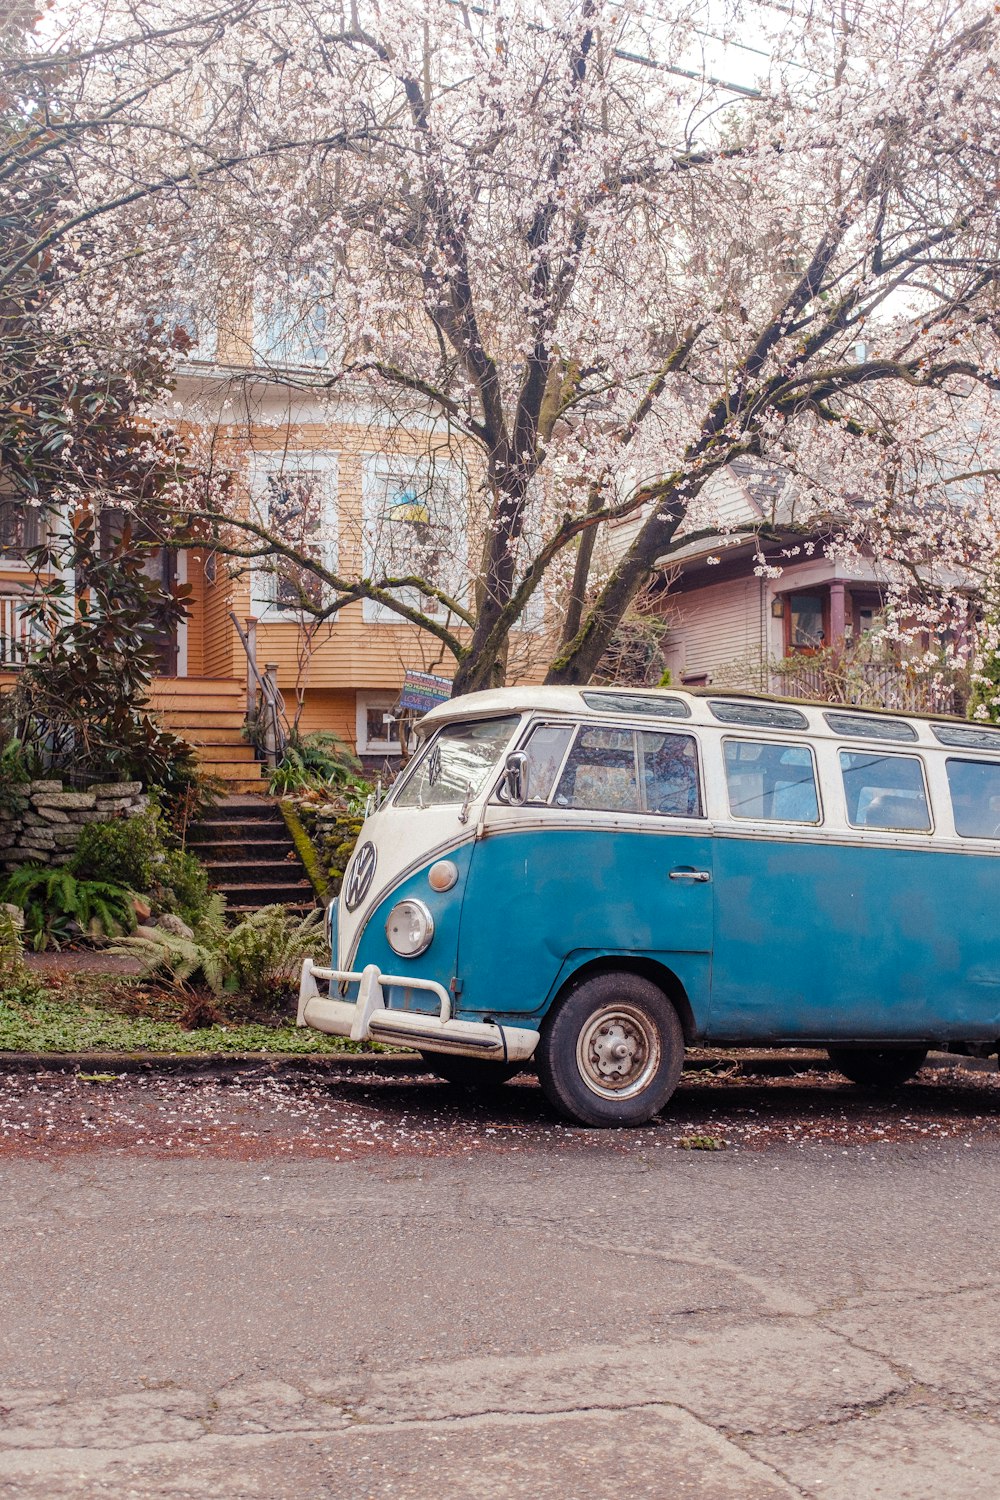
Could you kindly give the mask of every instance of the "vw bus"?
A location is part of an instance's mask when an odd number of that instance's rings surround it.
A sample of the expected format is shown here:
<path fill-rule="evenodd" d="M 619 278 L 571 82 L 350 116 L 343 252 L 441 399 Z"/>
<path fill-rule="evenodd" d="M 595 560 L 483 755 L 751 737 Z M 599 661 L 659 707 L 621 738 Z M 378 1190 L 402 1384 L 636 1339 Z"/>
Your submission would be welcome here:
<path fill-rule="evenodd" d="M 531 1064 L 552 1106 L 573 1121 L 596 1126 L 636 1125 L 660 1110 L 678 1083 L 686 1044 L 823 1046 L 838 1069 L 860 1084 L 896 1085 L 916 1073 L 931 1046 L 996 1051 L 1000 1030 L 1000 729 L 965 722 L 722 693 L 540 686 L 475 693 L 439 705 L 420 724 L 421 746 L 384 801 L 368 815 L 330 914 L 331 966 L 302 968 L 298 1023 L 338 1035 L 416 1048 L 446 1079 L 494 1084 Z"/>

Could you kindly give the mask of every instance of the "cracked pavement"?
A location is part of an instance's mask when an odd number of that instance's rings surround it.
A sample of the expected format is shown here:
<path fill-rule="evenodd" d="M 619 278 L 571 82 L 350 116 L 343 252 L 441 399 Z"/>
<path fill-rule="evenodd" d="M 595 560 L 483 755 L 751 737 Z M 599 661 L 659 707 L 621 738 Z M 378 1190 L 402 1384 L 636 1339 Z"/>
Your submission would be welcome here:
<path fill-rule="evenodd" d="M 517 1136 L 517 1150 L 333 1157 L 175 1158 L 152 1150 L 147 1110 L 141 1149 L 98 1149 L 0 1161 L 7 1224 L 0 1249 L 0 1497 L 183 1497 L 435 1500 L 596 1500 L 619 1495 L 724 1500 L 981 1500 L 996 1493 L 1000 1457 L 1000 1360 L 990 1318 L 999 1280 L 1000 1200 L 994 1131 L 973 1129 L 927 1141 L 818 1141 L 712 1153 L 677 1151 L 663 1128 L 617 1137 L 543 1128 Z"/>

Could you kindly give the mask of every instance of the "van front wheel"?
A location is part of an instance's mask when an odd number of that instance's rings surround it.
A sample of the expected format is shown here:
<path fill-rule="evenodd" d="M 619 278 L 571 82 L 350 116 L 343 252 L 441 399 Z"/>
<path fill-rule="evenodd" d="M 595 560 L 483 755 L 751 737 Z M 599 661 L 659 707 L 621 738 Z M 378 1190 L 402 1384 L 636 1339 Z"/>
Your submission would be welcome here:
<path fill-rule="evenodd" d="M 913 1077 L 925 1063 L 928 1048 L 877 1049 L 832 1047 L 827 1049 L 832 1066 L 853 1082 L 863 1086 L 889 1088 L 899 1086 Z"/>
<path fill-rule="evenodd" d="M 676 1011 L 662 991 L 649 980 L 629 972 L 611 972 L 590 977 L 558 1001 L 546 1019 L 536 1054 L 540 1084 L 548 1100 L 558 1112 L 579 1124 L 601 1127 L 628 1127 L 645 1123 L 663 1107 L 678 1084 L 683 1064 L 684 1038 Z"/>

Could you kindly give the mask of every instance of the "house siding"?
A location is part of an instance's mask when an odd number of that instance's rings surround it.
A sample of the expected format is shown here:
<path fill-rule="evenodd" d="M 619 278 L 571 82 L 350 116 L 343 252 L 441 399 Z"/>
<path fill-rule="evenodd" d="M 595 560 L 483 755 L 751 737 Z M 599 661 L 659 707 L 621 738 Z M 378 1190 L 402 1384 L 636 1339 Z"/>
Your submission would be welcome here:
<path fill-rule="evenodd" d="M 762 583 L 756 576 L 703 588 L 690 595 L 675 595 L 668 600 L 674 617 L 667 642 L 668 648 L 680 648 L 679 670 L 682 678 L 707 676 L 710 681 L 723 669 L 742 659 L 767 654 L 769 621 Z"/>

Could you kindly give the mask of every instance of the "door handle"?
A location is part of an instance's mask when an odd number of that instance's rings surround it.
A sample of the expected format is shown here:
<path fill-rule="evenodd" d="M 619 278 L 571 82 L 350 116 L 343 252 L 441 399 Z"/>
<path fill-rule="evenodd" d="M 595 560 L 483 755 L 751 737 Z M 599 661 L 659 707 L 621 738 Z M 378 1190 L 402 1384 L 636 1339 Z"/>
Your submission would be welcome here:
<path fill-rule="evenodd" d="M 709 871 L 696 869 L 692 867 L 679 867 L 669 872 L 669 880 L 690 881 L 696 883 L 706 883 L 711 881 L 712 877 Z"/>

